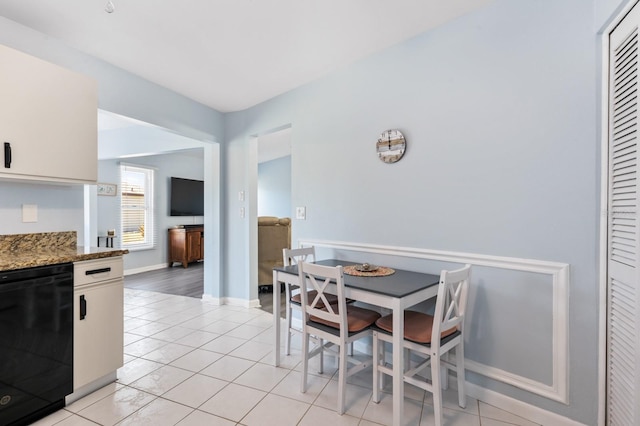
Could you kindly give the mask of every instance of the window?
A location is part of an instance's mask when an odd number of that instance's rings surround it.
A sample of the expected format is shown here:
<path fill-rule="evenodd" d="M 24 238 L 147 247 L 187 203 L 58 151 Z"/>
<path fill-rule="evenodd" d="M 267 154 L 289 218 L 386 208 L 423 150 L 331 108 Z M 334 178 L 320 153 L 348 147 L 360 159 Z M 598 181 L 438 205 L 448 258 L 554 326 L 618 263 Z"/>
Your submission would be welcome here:
<path fill-rule="evenodd" d="M 133 249 L 148 249 L 154 247 L 155 241 L 153 188 L 154 176 L 154 170 L 146 167 L 120 164 L 121 180 L 121 224 L 122 248 Z"/>

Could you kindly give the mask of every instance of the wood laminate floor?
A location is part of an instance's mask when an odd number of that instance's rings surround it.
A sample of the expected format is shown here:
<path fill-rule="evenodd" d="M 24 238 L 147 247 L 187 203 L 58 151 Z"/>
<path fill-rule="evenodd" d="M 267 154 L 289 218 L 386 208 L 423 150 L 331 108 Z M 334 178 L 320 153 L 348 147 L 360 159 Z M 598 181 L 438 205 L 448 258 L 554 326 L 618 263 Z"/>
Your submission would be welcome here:
<path fill-rule="evenodd" d="M 186 269 L 176 263 L 176 266 L 135 274 L 125 276 L 124 281 L 125 288 L 152 291 L 167 294 L 191 297 L 201 299 L 204 293 L 204 262 L 190 263 Z M 273 304 L 273 294 L 270 292 L 260 292 L 258 296 L 260 301 L 262 310 L 271 313 Z M 284 297 L 281 297 L 281 316 L 284 317 Z"/>
<path fill-rule="evenodd" d="M 203 278 L 204 262 L 190 263 L 187 268 L 183 268 L 181 265 L 125 276 L 124 281 L 125 288 L 153 291 L 168 294 L 192 297 L 197 298 L 202 298 L 203 292 Z"/>

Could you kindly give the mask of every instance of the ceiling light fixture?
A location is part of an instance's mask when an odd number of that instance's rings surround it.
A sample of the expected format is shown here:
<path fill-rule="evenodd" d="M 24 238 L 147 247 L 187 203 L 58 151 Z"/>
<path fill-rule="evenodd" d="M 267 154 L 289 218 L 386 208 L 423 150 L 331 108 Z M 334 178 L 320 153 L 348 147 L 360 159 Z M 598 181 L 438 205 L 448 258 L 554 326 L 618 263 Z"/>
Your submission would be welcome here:
<path fill-rule="evenodd" d="M 105 11 L 108 13 L 113 13 L 115 10 L 115 6 L 112 0 L 108 0 L 108 1 L 105 7 Z"/>

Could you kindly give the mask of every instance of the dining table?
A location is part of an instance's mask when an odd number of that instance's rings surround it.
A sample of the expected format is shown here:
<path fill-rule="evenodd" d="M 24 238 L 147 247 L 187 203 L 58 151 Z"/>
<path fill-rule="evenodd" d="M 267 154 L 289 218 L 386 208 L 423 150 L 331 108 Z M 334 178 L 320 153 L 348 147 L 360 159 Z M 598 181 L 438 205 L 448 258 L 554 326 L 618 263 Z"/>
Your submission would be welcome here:
<path fill-rule="evenodd" d="M 403 347 L 404 313 L 405 309 L 424 301 L 437 296 L 439 280 L 439 276 L 427 273 L 417 272 L 393 268 L 393 273 L 385 276 L 359 276 L 344 274 L 345 297 L 356 301 L 390 309 L 393 314 L 392 380 L 393 426 L 399 426 L 403 424 L 404 391 L 403 380 L 404 352 Z M 274 346 L 274 365 L 279 366 L 281 358 L 281 326 L 280 313 L 281 295 L 280 288 L 283 283 L 298 285 L 298 268 L 296 264 L 291 266 L 278 266 L 273 269 L 273 290 Z M 328 266 L 337 266 L 362 265 L 355 262 L 336 259 L 325 259 L 313 263 Z M 328 292 L 336 292 L 335 284 L 328 287 Z"/>

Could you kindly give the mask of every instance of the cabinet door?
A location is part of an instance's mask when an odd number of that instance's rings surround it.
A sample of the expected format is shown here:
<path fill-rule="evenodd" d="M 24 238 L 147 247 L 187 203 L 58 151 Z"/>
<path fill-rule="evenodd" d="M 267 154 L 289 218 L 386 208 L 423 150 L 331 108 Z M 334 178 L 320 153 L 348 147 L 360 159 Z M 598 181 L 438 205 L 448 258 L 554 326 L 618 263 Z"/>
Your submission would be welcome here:
<path fill-rule="evenodd" d="M 173 262 L 180 262 L 186 264 L 187 260 L 186 239 L 186 232 L 182 229 L 169 229 L 169 259 L 170 267 Z"/>
<path fill-rule="evenodd" d="M 190 262 L 197 261 L 201 259 L 201 248 L 202 244 L 201 237 L 201 231 L 190 231 L 187 236 L 188 242 L 188 254 L 189 252 L 188 261 Z"/>
<path fill-rule="evenodd" d="M 123 365 L 123 282 L 122 279 L 99 284 L 77 288 L 74 293 L 74 389 L 77 389 L 116 370 Z M 82 304 L 86 304 L 86 315 L 81 319 Z"/>
<path fill-rule="evenodd" d="M 0 120 L 0 176 L 11 178 L 92 183 L 97 182 L 97 83 L 90 78 L 1 45 L 0 46 Z M 11 163 L 9 168 L 5 167 L 4 142 L 11 144 Z"/>

